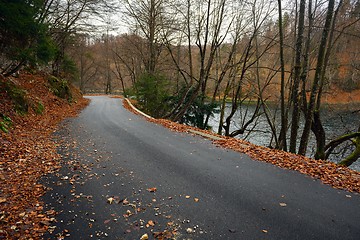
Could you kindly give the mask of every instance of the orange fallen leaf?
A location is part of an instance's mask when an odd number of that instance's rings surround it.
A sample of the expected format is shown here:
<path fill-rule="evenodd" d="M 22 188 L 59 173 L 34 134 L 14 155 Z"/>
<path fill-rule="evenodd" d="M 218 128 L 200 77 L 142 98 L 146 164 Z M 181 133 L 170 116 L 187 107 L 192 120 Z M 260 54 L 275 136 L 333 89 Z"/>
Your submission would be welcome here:
<path fill-rule="evenodd" d="M 146 229 L 147 228 L 155 226 L 155 222 L 151 220 L 149 220 L 146 225 Z"/>
<path fill-rule="evenodd" d="M 152 192 L 156 192 L 157 190 L 157 188 L 155 187 L 151 188 L 148 188 L 147 191 Z"/>

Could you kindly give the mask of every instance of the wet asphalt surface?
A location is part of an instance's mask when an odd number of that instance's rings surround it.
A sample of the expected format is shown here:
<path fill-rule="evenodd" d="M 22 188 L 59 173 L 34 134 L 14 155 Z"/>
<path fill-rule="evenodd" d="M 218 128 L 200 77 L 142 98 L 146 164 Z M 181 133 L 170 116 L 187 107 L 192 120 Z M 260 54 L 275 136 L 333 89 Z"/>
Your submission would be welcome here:
<path fill-rule="evenodd" d="M 55 222 L 51 225 L 52 233 L 46 235 L 44 239 L 139 239 L 146 233 L 150 239 L 160 238 L 167 239 L 171 237 L 180 239 L 360 239 L 360 195 L 334 189 L 316 180 L 293 171 L 284 170 L 269 164 L 252 160 L 245 155 L 217 147 L 208 140 L 190 134 L 173 132 L 161 126 L 149 122 L 123 108 L 121 99 L 99 96 L 91 98 L 91 103 L 78 117 L 65 121 L 62 128 L 55 135 L 63 166 L 59 172 L 45 177 L 42 181 L 48 188 L 48 192 L 42 199 L 45 203 L 45 210 L 55 210 L 58 214 Z"/>

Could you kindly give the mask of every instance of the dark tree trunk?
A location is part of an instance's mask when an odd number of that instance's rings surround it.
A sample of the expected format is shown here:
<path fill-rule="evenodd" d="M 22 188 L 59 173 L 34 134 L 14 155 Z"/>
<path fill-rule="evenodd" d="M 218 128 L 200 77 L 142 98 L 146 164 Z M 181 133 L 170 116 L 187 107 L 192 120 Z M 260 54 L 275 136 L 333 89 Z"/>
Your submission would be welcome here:
<path fill-rule="evenodd" d="M 281 128 L 279 138 L 279 148 L 284 150 L 287 151 L 287 143 L 286 136 L 288 125 L 287 113 L 285 103 L 285 73 L 284 52 L 284 37 L 283 28 L 282 13 L 282 9 L 281 0 L 278 0 L 278 4 L 279 28 L 279 35 L 280 47 L 279 45 L 281 72 Z"/>
<path fill-rule="evenodd" d="M 330 57 L 331 50 L 333 43 L 333 38 L 336 22 L 336 20 L 338 13 L 343 1 L 340 1 L 340 2 L 335 12 L 333 17 L 331 30 L 330 32 L 328 44 L 324 59 L 324 63 L 321 75 L 319 87 L 319 91 L 317 95 L 316 103 L 316 107 L 314 113 L 314 120 L 313 124 L 315 124 L 314 128 L 312 125 L 312 130 L 316 137 L 317 146 L 315 155 L 315 159 L 326 159 L 325 148 L 325 143 L 326 139 L 324 128 L 323 128 L 320 116 L 320 110 L 322 93 L 324 85 L 326 68 L 327 68 Z"/>
<path fill-rule="evenodd" d="M 319 84 L 321 80 L 322 74 L 325 69 L 324 60 L 328 42 L 329 34 L 333 17 L 334 6 L 335 4 L 335 0 L 329 0 L 328 8 L 323 32 L 320 44 L 318 56 L 316 69 L 309 102 L 307 109 L 305 124 L 300 143 L 299 151 L 298 154 L 305 155 L 312 126 L 311 126 L 314 121 L 313 116 L 315 107 L 316 95 L 318 92 Z"/>
<path fill-rule="evenodd" d="M 339 165 L 349 166 L 355 162 L 356 160 L 360 158 L 360 135 L 359 135 L 353 140 L 352 141 L 355 146 L 355 150 L 347 157 L 340 162 Z M 358 129 L 358 134 L 360 134 L 360 125 Z"/>
<path fill-rule="evenodd" d="M 299 90 L 301 70 L 301 62 L 303 42 L 304 28 L 305 10 L 305 6 L 306 0 L 301 0 L 300 3 L 299 17 L 298 24 L 298 28 L 296 44 L 295 62 L 294 71 L 294 78 L 292 88 L 292 92 L 291 96 L 293 106 L 291 131 L 290 142 L 290 152 L 296 153 L 296 145 L 297 137 L 298 133 L 300 112 L 299 109 Z"/>
<path fill-rule="evenodd" d="M 357 137 L 353 142 L 355 146 L 355 150 L 347 157 L 340 162 L 339 165 L 349 166 L 359 159 L 360 157 L 360 137 Z"/>
<path fill-rule="evenodd" d="M 316 139 L 316 144 L 317 146 L 315 155 L 315 159 L 324 159 L 326 158 L 325 153 L 325 131 L 322 125 L 320 117 L 320 113 L 319 111 L 315 111 L 313 114 L 313 117 L 312 130 L 315 135 Z"/>

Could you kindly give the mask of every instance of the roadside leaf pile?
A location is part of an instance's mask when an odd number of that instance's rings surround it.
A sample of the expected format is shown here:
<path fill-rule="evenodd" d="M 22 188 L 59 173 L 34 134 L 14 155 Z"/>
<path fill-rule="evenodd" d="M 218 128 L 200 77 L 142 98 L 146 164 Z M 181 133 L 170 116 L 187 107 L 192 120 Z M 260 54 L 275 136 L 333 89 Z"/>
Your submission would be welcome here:
<path fill-rule="evenodd" d="M 38 239 L 47 231 L 52 231 L 50 224 L 56 220 L 52 217 L 57 213 L 53 211 L 43 211 L 43 205 L 39 200 L 46 190 L 44 186 L 38 183 L 39 179 L 44 175 L 55 171 L 60 168 L 55 144 L 51 140 L 51 135 L 55 130 L 58 123 L 62 120 L 67 117 L 75 116 L 78 111 L 87 105 L 87 100 L 83 99 L 80 93 L 73 89 L 72 90 L 75 103 L 69 104 L 67 100 L 56 97 L 49 89 L 45 74 L 39 74 L 35 75 L 27 73 L 23 73 L 18 77 L 5 78 L 0 75 L 0 113 L 10 119 L 12 123 L 7 132 L 0 131 L 0 224 L 0 239 Z M 37 108 L 29 108 L 29 112 L 24 115 L 16 113 L 13 102 L 4 87 L 5 83 L 10 81 L 20 89 L 25 90 L 25 97 L 29 103 L 41 103 L 42 111 L 37 113 Z"/>
<path fill-rule="evenodd" d="M 222 140 L 212 140 L 214 144 L 229 149 L 246 154 L 255 160 L 267 162 L 285 169 L 294 170 L 320 180 L 325 184 L 330 185 L 335 188 L 360 193 L 360 173 L 354 170 L 341 166 L 329 161 L 317 160 L 283 151 L 277 150 L 255 145 L 239 139 L 226 137 L 222 137 Z M 197 129 L 196 128 L 173 122 L 165 119 L 146 119 L 149 121 L 163 126 L 177 132 L 186 132 L 191 133 L 190 130 L 194 130 L 218 137 L 220 137 L 214 133 L 209 131 Z M 124 107 L 134 113 L 139 114 L 138 112 L 134 111 L 126 101 L 123 101 Z"/>

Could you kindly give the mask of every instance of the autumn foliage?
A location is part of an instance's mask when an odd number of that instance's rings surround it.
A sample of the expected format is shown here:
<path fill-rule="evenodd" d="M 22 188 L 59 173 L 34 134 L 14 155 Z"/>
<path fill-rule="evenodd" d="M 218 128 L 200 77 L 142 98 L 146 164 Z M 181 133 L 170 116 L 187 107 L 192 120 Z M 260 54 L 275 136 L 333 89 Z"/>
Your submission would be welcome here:
<path fill-rule="evenodd" d="M 67 117 L 72 117 L 87 104 L 87 100 L 83 99 L 79 91 L 71 87 L 73 98 L 71 103 L 66 99 L 62 99 L 54 95 L 50 88 L 46 74 L 32 74 L 24 72 L 18 77 L 0 77 L 0 104 L 1 122 L 5 116 L 11 120 L 11 124 L 8 128 L 8 133 L 0 131 L 0 226 L 0 239 L 39 239 L 43 233 L 50 231 L 50 222 L 54 221 L 55 211 L 43 211 L 43 205 L 40 198 L 46 190 L 44 186 L 38 183 L 41 176 L 55 171 L 60 168 L 55 144 L 51 141 L 52 135 L 60 121 Z M 28 106 L 28 113 L 20 113 L 15 111 L 14 101 L 12 100 L 7 87 L 9 84 L 24 92 L 23 97 Z"/>

